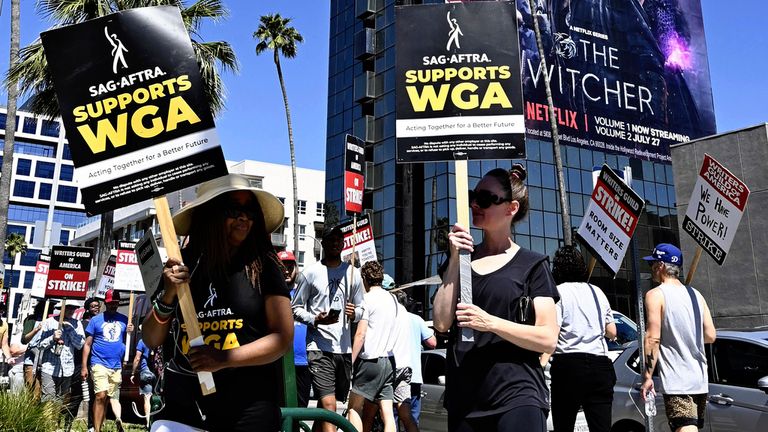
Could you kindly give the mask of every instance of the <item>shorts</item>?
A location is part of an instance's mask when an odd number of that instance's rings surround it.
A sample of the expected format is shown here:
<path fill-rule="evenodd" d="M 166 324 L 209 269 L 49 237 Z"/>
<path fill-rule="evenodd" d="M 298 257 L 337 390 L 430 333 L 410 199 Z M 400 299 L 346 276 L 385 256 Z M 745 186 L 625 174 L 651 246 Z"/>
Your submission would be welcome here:
<path fill-rule="evenodd" d="M 147 368 L 140 371 L 139 378 L 139 393 L 142 395 L 151 395 L 153 392 L 154 386 L 156 382 L 156 375 Z"/>
<path fill-rule="evenodd" d="M 92 381 L 93 380 L 94 393 L 106 392 L 111 399 L 119 399 L 119 391 L 122 380 L 122 372 L 120 368 L 115 369 L 111 369 L 99 364 L 91 366 Z"/>
<path fill-rule="evenodd" d="M 356 363 L 354 376 L 353 380 L 352 391 L 371 402 L 382 400 L 394 400 L 394 357 L 380 357 L 375 359 L 361 359 Z"/>
<path fill-rule="evenodd" d="M 330 352 L 318 351 L 308 351 L 307 355 L 309 366 L 312 376 L 312 384 L 314 391 L 314 395 L 318 400 L 330 395 L 335 395 L 336 400 L 340 402 L 345 402 L 349 393 L 350 383 L 352 373 L 351 354 L 335 354 Z"/>
<path fill-rule="evenodd" d="M 675 430 L 684 426 L 696 426 L 700 429 L 704 427 L 705 412 L 707 401 L 707 394 L 682 395 L 663 395 L 666 413 L 671 430 Z"/>
<path fill-rule="evenodd" d="M 410 404 L 411 392 L 411 387 L 412 371 L 410 367 L 406 367 L 402 368 L 397 368 L 395 372 L 394 389 L 394 403 L 402 403 L 408 401 Z"/>

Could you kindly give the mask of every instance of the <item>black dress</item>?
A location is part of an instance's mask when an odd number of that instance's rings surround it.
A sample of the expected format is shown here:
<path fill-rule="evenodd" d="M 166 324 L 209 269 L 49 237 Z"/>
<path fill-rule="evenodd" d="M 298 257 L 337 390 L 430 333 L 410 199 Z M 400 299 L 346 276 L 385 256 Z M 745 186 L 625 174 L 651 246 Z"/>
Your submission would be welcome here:
<path fill-rule="evenodd" d="M 458 341 L 458 328 L 455 323 L 449 343 L 447 358 L 446 397 L 445 402 L 449 417 L 449 424 L 456 424 L 464 418 L 483 417 L 499 414 L 520 406 L 534 406 L 546 411 L 549 407 L 548 393 L 539 359 L 540 354 L 519 347 L 490 332 L 475 332 L 474 343 L 462 343 Z M 556 303 L 558 297 L 556 287 L 549 268 L 547 257 L 529 250 L 521 248 L 510 261 L 498 270 L 485 275 L 472 272 L 473 303 L 488 313 L 512 322 L 518 308 L 517 303 L 526 286 L 530 297 L 553 297 Z"/>

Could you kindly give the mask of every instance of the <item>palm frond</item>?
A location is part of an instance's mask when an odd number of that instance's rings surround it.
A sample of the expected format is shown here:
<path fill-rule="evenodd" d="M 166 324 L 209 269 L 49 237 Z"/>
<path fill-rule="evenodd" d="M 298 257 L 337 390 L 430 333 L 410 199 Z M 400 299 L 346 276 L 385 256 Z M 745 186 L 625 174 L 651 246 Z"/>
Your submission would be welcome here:
<path fill-rule="evenodd" d="M 117 11 L 141 7 L 167 5 L 179 7 L 188 30 L 193 34 L 205 18 L 217 21 L 229 16 L 221 0 L 199 0 L 187 8 L 182 0 L 38 0 L 37 6 L 40 13 L 54 22 L 57 27 L 78 23 Z M 50 118 L 56 117 L 60 115 L 53 79 L 47 63 L 41 42 L 37 40 L 30 45 L 20 50 L 20 61 L 6 73 L 5 85 L 16 82 L 21 91 L 20 97 L 27 97 L 27 104 L 33 113 Z M 207 96 L 214 114 L 217 115 L 224 107 L 224 87 L 219 73 L 226 71 L 238 72 L 238 64 L 233 48 L 226 42 L 202 42 L 193 40 L 193 45 Z"/>
<path fill-rule="evenodd" d="M 196 57 L 200 70 L 202 80 L 204 84 L 205 93 L 215 117 L 225 107 L 225 99 L 224 88 L 219 71 L 217 69 L 217 64 L 222 71 L 227 70 L 233 72 L 237 72 L 239 68 L 235 54 L 230 45 L 226 42 L 198 42 L 193 40 L 192 42 Z"/>
<path fill-rule="evenodd" d="M 253 34 L 254 39 L 260 41 L 256 46 L 256 55 L 261 54 L 267 50 L 278 50 L 285 58 L 294 58 L 297 53 L 297 44 L 304 41 L 303 37 L 295 28 L 288 25 L 292 20 L 289 18 L 283 18 L 279 13 L 261 16 L 260 19 L 260 24 L 257 30 Z"/>
<path fill-rule="evenodd" d="M 187 8 L 182 8 L 181 13 L 183 19 L 186 27 L 190 32 L 197 33 L 204 19 L 209 19 L 215 22 L 221 21 L 229 16 L 229 13 L 220 0 L 199 0 Z"/>
<path fill-rule="evenodd" d="M 114 2 L 110 0 L 38 0 L 37 5 L 38 12 L 44 17 L 63 26 L 83 22 L 87 20 L 107 15 L 115 11 Z"/>

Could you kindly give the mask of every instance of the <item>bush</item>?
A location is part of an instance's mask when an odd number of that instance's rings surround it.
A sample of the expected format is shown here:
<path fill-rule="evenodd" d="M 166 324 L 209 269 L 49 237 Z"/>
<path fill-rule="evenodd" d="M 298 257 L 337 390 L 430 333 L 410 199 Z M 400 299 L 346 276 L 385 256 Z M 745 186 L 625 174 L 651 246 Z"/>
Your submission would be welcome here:
<path fill-rule="evenodd" d="M 17 432 L 49 432 L 56 429 L 61 414 L 62 404 L 58 401 L 52 401 L 42 402 L 33 396 L 33 394 L 25 389 L 19 393 L 9 392 L 4 392 L 0 393 L 0 431 Z"/>

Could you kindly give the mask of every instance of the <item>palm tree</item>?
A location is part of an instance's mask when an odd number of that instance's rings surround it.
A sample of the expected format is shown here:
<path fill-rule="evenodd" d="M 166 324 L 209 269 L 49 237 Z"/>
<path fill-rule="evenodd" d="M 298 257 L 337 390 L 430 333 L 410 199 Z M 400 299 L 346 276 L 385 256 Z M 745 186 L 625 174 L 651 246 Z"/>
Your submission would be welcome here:
<path fill-rule="evenodd" d="M 561 212 L 564 241 L 564 245 L 568 246 L 572 246 L 572 236 L 567 192 L 565 188 L 562 159 L 560 150 L 557 120 L 554 111 L 553 99 L 549 79 L 543 79 L 547 101 L 552 137 L 558 184 L 558 189 L 562 213 Z M 533 18 L 534 28 L 542 70 L 548 71 L 544 47 L 542 43 L 541 34 L 538 17 L 539 11 L 534 0 L 528 0 Z"/>
<path fill-rule="evenodd" d="M 7 111 L 2 166 L 0 172 L 7 174 L 0 176 L 0 203 L 4 204 L 0 213 L 0 238 L 6 238 L 7 230 L 8 212 L 10 197 L 11 177 L 16 125 L 16 110 L 18 91 L 18 87 L 16 81 L 8 81 L 7 86 L 8 97 L 7 104 Z M 11 0 L 11 20 L 10 63 L 11 67 L 19 61 L 20 29 L 20 4 L 19 0 Z M 0 242 L 0 257 L 4 256 L 5 245 L 4 242 Z"/>
<path fill-rule="evenodd" d="M 20 234 L 16 233 L 11 233 L 4 243 L 5 251 L 11 259 L 10 267 L 10 271 L 8 279 L 8 283 L 3 286 L 6 293 L 10 289 L 12 282 L 13 267 L 15 262 L 16 256 L 20 254 L 23 255 L 27 253 L 27 244 L 24 237 Z"/>
<path fill-rule="evenodd" d="M 186 7 L 184 0 L 38 0 L 37 9 L 43 16 L 55 22 L 55 27 L 75 24 L 123 10 L 141 7 L 165 5 L 176 6 L 180 8 L 183 21 L 190 35 L 204 85 L 204 91 L 215 116 L 224 108 L 224 90 L 220 73 L 225 71 L 236 72 L 238 68 L 236 57 L 232 47 L 225 41 L 206 42 L 199 40 L 199 31 L 205 19 L 218 21 L 229 15 L 221 0 L 200 0 Z M 21 50 L 19 62 L 11 67 L 8 73 L 7 82 L 17 82 L 29 97 L 28 103 L 31 112 L 50 118 L 58 117 L 60 112 L 51 74 L 42 45 L 39 39 Z M 106 212 L 101 219 L 98 260 L 98 275 L 102 274 L 112 247 L 112 212 Z"/>
<path fill-rule="evenodd" d="M 280 53 L 286 58 L 295 58 L 297 51 L 297 43 L 303 42 L 303 38 L 295 28 L 288 26 L 291 20 L 290 18 L 282 18 L 280 14 L 262 16 L 257 30 L 253 33 L 253 37 L 259 41 L 255 49 L 257 56 L 268 50 L 272 51 L 284 102 L 287 123 L 293 184 L 294 234 L 294 254 L 298 255 L 299 249 L 298 245 L 299 239 L 298 200 L 297 191 L 298 193 L 295 153 L 291 120 L 288 100 L 280 62 Z"/>

